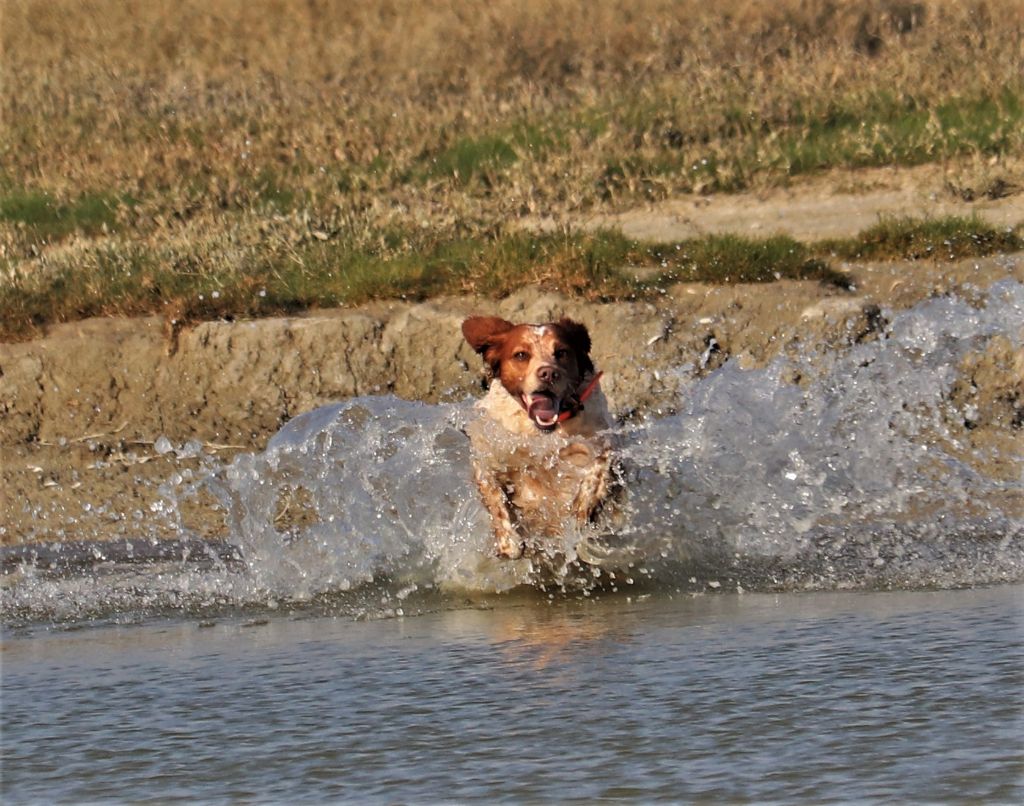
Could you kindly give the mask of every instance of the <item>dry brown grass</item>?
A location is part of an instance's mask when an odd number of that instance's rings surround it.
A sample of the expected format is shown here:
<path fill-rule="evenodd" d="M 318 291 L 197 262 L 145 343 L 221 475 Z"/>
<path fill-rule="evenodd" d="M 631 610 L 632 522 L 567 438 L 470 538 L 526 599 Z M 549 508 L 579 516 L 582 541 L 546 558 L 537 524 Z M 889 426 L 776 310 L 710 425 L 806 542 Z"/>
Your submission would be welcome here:
<path fill-rule="evenodd" d="M 491 1 L 485 4 L 445 0 L 5 0 L 0 21 L 3 90 L 0 153 L 0 269 L 9 284 L 86 270 L 98 288 L 115 275 L 157 263 L 184 278 L 175 290 L 154 288 L 149 307 L 181 303 L 175 296 L 244 279 L 255 263 L 272 264 L 284 275 L 326 241 L 345 254 L 370 255 L 377 265 L 463 239 L 501 239 L 523 214 L 547 214 L 568 227 L 582 211 L 682 193 L 746 188 L 826 167 L 925 162 L 963 156 L 985 160 L 1024 153 L 1024 6 L 1016 0 L 863 0 L 786 0 L 761 4 L 738 0 Z"/>

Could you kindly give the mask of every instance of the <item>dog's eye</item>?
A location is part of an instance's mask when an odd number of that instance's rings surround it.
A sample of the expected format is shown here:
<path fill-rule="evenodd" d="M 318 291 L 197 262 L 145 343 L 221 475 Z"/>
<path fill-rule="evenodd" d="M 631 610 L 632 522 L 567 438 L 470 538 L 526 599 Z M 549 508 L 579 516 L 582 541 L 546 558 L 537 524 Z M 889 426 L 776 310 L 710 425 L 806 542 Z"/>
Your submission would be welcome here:
<path fill-rule="evenodd" d="M 568 350 L 564 348 L 560 348 L 555 351 L 554 354 L 555 359 L 561 361 L 567 359 L 569 354 Z"/>
<path fill-rule="evenodd" d="M 526 361 L 530 358 L 529 354 L 525 351 L 519 351 L 513 354 L 513 358 L 518 361 Z"/>

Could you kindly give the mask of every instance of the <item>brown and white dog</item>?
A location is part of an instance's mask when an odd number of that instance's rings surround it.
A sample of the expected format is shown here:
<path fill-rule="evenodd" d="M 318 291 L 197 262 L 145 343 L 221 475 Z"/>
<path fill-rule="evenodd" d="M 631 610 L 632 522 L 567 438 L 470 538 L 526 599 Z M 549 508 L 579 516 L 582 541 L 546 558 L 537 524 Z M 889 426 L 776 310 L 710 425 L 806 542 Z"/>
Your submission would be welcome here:
<path fill-rule="evenodd" d="M 613 445 L 608 430 L 613 423 L 590 355 L 591 339 L 585 326 L 568 319 L 545 324 L 514 324 L 498 317 L 471 317 L 462 324 L 464 337 L 490 368 L 492 381 L 485 397 L 476 405 L 482 415 L 467 426 L 472 448 L 475 479 L 492 520 L 498 556 L 516 558 L 546 538 L 562 535 L 567 524 L 587 525 L 597 514 L 613 492 Z"/>

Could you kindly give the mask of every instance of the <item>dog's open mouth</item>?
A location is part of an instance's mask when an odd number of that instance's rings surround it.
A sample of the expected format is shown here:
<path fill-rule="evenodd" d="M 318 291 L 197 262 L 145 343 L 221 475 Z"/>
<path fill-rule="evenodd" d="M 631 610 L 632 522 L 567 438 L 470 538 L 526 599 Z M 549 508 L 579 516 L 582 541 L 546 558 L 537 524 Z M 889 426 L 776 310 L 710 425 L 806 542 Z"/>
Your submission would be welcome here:
<path fill-rule="evenodd" d="M 522 398 L 527 414 L 537 427 L 546 430 L 553 429 L 558 423 L 558 418 L 560 410 L 560 399 L 549 391 L 539 390 L 535 392 L 522 394 Z"/>

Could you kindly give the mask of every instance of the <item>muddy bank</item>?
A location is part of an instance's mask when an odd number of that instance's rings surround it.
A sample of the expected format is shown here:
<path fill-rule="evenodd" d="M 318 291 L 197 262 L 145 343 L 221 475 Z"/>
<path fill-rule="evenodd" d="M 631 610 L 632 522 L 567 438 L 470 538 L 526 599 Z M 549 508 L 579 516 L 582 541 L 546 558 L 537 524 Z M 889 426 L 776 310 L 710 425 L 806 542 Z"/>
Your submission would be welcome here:
<path fill-rule="evenodd" d="M 159 485 L 172 476 L 184 480 L 240 450 L 258 449 L 288 419 L 311 408 L 356 395 L 388 394 L 431 402 L 463 399 L 481 390 L 479 360 L 462 340 L 459 325 L 469 313 L 492 312 L 514 320 L 539 321 L 566 314 L 587 323 L 593 335 L 593 355 L 606 373 L 603 385 L 621 419 L 669 412 L 686 382 L 733 357 L 744 366 L 760 366 L 778 354 L 829 350 L 877 336 L 890 313 L 937 294 L 972 294 L 1003 278 L 1024 279 L 1024 256 L 1004 256 L 951 264 L 929 263 L 848 266 L 852 291 L 805 281 L 733 286 L 675 285 L 655 302 L 589 305 L 530 288 L 499 303 L 466 298 L 438 299 L 424 304 L 378 304 L 359 309 L 249 322 L 210 322 L 180 333 L 172 344 L 159 320 L 95 320 L 56 327 L 45 339 L 0 347 L 0 445 L 4 453 L 0 523 L 2 541 L 130 536 L 134 524 L 160 509 Z M 964 424 L 965 452 L 1020 434 L 1024 356 L 1005 339 L 984 346 L 959 372 L 957 410 L 968 409 L 975 420 Z"/>
<path fill-rule="evenodd" d="M 681 367 L 703 372 L 730 357 L 756 367 L 783 351 L 829 349 L 870 337 L 884 324 L 884 310 L 899 310 L 935 294 L 971 293 L 1000 279 L 1024 277 L 1020 256 L 956 262 L 847 266 L 852 291 L 812 282 L 783 281 L 771 284 L 720 286 L 681 284 L 669 287 L 659 301 L 592 305 L 572 301 L 561 295 L 528 288 L 498 303 L 468 298 L 443 298 L 420 304 L 388 303 L 351 310 L 323 311 L 300 317 L 198 324 L 169 342 L 160 319 L 98 319 L 58 326 L 43 340 L 0 346 L 0 445 L 60 445 L 85 440 L 155 441 L 160 435 L 178 443 L 193 439 L 216 446 L 255 447 L 295 414 L 333 401 L 359 395 L 386 394 L 431 402 L 461 399 L 480 389 L 479 360 L 461 338 L 460 323 L 469 313 L 496 313 L 513 320 L 542 321 L 565 314 L 586 322 L 592 333 L 594 355 L 606 373 L 603 384 L 619 415 L 649 412 L 670 405 L 684 376 L 661 371 Z"/>

